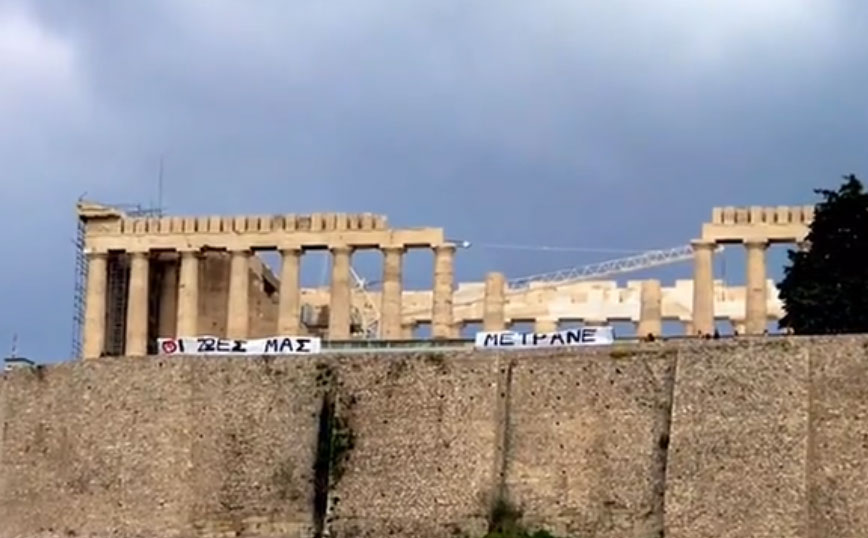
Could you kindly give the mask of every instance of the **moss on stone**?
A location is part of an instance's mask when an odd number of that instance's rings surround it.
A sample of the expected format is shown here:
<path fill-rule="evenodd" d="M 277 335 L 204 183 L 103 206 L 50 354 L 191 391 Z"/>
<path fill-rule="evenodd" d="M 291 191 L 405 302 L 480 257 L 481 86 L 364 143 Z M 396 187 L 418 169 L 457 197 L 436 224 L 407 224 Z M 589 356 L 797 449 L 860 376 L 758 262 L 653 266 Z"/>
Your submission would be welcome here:
<path fill-rule="evenodd" d="M 330 485 L 330 489 L 333 489 L 345 472 L 345 465 L 351 451 L 354 447 L 355 441 L 355 436 L 353 431 L 350 427 L 347 420 L 335 414 L 332 418 L 329 460 L 329 467 L 331 476 Z"/>
<path fill-rule="evenodd" d="M 489 514 L 489 528 L 487 533 L 480 538 L 558 538 L 545 530 L 538 530 L 532 531 L 524 526 L 521 521 L 522 516 L 522 512 L 511 504 L 509 501 L 502 496 L 498 496 L 492 505 Z"/>

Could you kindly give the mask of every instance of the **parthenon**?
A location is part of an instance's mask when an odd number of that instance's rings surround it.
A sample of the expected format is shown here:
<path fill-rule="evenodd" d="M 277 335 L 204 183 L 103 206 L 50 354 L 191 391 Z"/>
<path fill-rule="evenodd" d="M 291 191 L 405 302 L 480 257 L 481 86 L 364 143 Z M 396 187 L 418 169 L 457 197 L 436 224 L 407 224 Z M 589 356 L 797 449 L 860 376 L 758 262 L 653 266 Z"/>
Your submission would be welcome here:
<path fill-rule="evenodd" d="M 228 256 L 227 305 L 222 313 L 225 320 L 224 335 L 229 338 L 248 338 L 251 334 L 251 313 L 255 320 L 258 313 L 250 310 L 250 276 L 253 252 L 271 250 L 280 252 L 282 259 L 279 306 L 275 330 L 280 334 L 301 334 L 300 319 L 299 262 L 305 250 L 328 250 L 333 258 L 328 316 L 328 338 L 337 340 L 350 337 L 350 258 L 353 250 L 380 249 L 385 255 L 382 312 L 383 337 L 392 339 L 400 335 L 400 303 L 402 288 L 401 257 L 408 248 L 434 249 L 434 309 L 432 335 L 437 338 L 451 336 L 454 245 L 445 241 L 441 228 L 389 229 L 383 215 L 319 213 L 305 216 L 291 215 L 270 216 L 130 218 L 111 207 L 90 203 L 79 203 L 78 212 L 85 225 L 84 247 L 88 265 L 82 351 L 85 359 L 105 355 L 108 326 L 123 326 L 123 342 L 113 349 L 131 356 L 145 355 L 160 324 L 160 317 L 174 317 L 175 332 L 189 337 L 214 328 L 210 306 L 226 279 L 222 274 Z M 129 282 L 113 293 L 124 308 L 108 309 L 113 289 L 124 280 Z M 160 283 L 161 293 L 153 293 L 156 281 Z"/>
<path fill-rule="evenodd" d="M 813 214 L 812 206 L 761 208 L 713 208 L 711 222 L 702 225 L 701 237 L 693 241 L 694 271 L 692 281 L 679 281 L 674 288 L 665 288 L 657 280 L 632 281 L 622 290 L 613 282 L 586 282 L 533 286 L 519 292 L 507 289 L 505 276 L 493 270 L 479 283 L 454 283 L 453 264 L 457 246 L 446 239 L 442 228 L 391 229 L 384 215 L 329 213 L 301 215 L 174 217 L 146 218 L 132 217 L 115 208 L 96 203 L 80 202 L 77 211 L 83 225 L 87 271 L 82 332 L 82 357 L 125 354 L 137 357 L 155 352 L 155 337 L 210 335 L 232 338 L 309 334 L 316 330 L 331 340 L 350 340 L 357 313 L 371 307 L 377 318 L 377 337 L 388 341 L 411 337 L 416 325 L 430 322 L 432 339 L 456 338 L 464 324 L 480 322 L 485 330 L 500 330 L 516 322 L 531 321 L 537 331 L 554 331 L 561 322 L 579 320 L 588 323 L 635 321 L 638 334 L 660 334 L 663 319 L 682 321 L 686 334 L 712 334 L 717 319 L 729 319 L 742 333 L 761 334 L 769 321 L 783 316 L 773 283 L 766 278 L 765 251 L 770 242 L 804 243 Z M 712 263 L 715 247 L 725 243 L 743 243 L 748 252 L 745 288 L 728 288 L 713 278 Z M 354 289 L 351 274 L 351 255 L 357 250 L 374 249 L 383 252 L 382 290 L 370 293 Z M 426 292 L 403 290 L 403 257 L 408 249 L 431 249 L 434 254 L 432 289 Z M 331 256 L 331 279 L 327 290 L 300 288 L 300 261 L 306 251 L 327 250 Z M 279 278 L 254 254 L 263 251 L 280 252 Z M 313 319 L 303 319 L 304 312 L 314 312 Z"/>

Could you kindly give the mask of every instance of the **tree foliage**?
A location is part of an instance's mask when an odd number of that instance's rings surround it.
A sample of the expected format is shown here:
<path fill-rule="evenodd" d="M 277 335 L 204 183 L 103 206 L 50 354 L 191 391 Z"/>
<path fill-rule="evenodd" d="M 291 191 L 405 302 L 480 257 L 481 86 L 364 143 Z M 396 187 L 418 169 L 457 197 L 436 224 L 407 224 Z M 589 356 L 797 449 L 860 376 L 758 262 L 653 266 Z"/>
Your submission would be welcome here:
<path fill-rule="evenodd" d="M 815 207 L 814 219 L 807 237 L 808 249 L 788 251 L 789 264 L 784 269 L 784 278 L 777 287 L 787 315 L 780 320 L 780 326 L 791 329 L 796 334 L 868 333 L 868 209 L 868 195 L 855 175 L 847 175 L 837 191 L 818 189 L 813 191 L 824 198 Z"/>

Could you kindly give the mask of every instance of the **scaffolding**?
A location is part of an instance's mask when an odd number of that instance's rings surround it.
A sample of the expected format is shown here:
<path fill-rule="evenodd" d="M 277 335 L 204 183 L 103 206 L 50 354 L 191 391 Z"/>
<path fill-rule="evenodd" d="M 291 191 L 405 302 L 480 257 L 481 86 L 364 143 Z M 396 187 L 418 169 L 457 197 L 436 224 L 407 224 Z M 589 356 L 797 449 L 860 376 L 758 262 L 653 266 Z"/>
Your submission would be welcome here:
<path fill-rule="evenodd" d="M 82 349 L 82 329 L 84 322 L 84 297 L 86 284 L 87 270 L 87 258 L 84 252 L 85 224 L 82 219 L 78 219 L 77 226 L 76 237 L 74 242 L 75 248 L 75 264 L 72 337 L 71 350 L 71 358 L 75 359 L 81 357 Z"/>
<path fill-rule="evenodd" d="M 84 218 L 77 217 L 76 234 L 74 241 L 74 272 L 73 322 L 71 342 L 71 358 L 76 359 L 80 358 L 82 354 L 82 338 L 85 313 L 85 301 L 88 264 L 85 248 L 86 223 Z M 162 217 L 164 213 L 163 208 L 146 208 L 139 204 L 112 204 L 108 206 L 125 212 L 129 217 Z M 113 290 L 115 295 L 122 297 L 121 304 L 108 303 L 107 319 L 111 320 L 116 318 L 118 310 L 125 313 L 126 307 L 126 280 L 129 276 L 123 277 L 123 269 L 120 274 L 114 274 L 115 278 L 121 278 L 115 286 L 123 284 L 123 289 L 108 290 L 111 297 Z M 110 270 L 108 285 L 112 286 L 113 276 Z M 108 327 L 109 335 L 118 328 Z M 108 338 L 106 344 L 106 350 L 110 349 Z"/>
<path fill-rule="evenodd" d="M 118 356 L 123 355 L 125 348 L 126 318 L 127 308 L 127 293 L 129 278 L 129 263 L 126 255 L 121 253 L 111 253 L 108 259 L 108 270 L 106 294 L 106 320 L 105 353 L 110 356 Z"/>

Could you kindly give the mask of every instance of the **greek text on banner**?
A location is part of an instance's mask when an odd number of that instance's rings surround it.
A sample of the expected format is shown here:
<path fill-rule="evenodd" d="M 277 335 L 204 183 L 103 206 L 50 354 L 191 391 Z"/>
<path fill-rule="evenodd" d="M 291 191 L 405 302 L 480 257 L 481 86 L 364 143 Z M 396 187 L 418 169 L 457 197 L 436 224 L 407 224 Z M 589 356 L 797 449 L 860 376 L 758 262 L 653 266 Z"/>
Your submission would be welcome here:
<path fill-rule="evenodd" d="M 321 338 L 315 337 L 279 336 L 256 339 L 227 339 L 209 336 L 199 337 L 157 338 L 159 354 L 175 355 L 182 354 L 249 355 L 317 354 L 321 352 Z"/>
<path fill-rule="evenodd" d="M 481 348 L 523 348 L 600 345 L 614 344 L 614 335 L 612 326 L 603 326 L 601 327 L 586 327 L 546 333 L 521 333 L 509 331 L 485 332 L 476 333 L 475 340 L 475 346 Z"/>

